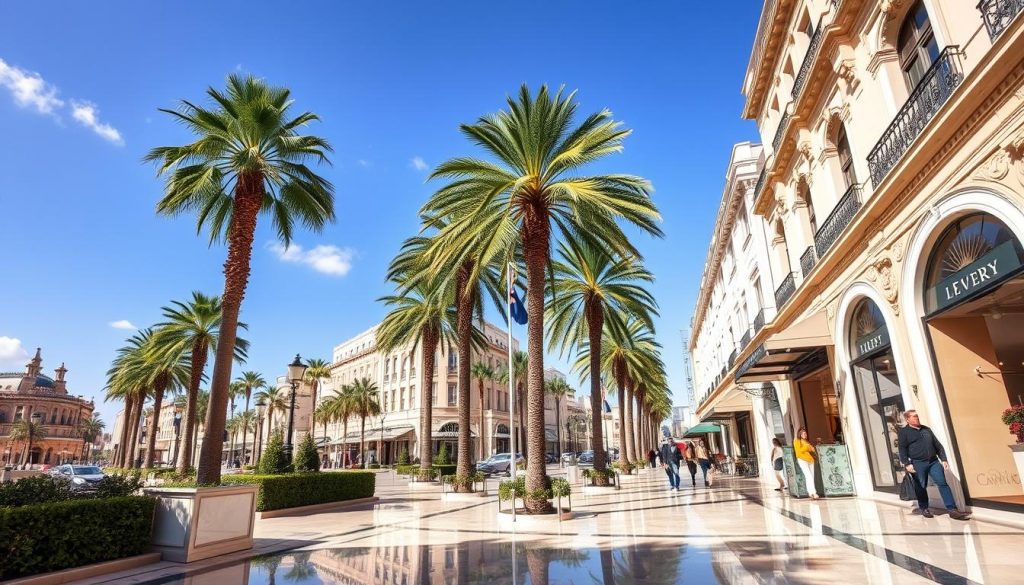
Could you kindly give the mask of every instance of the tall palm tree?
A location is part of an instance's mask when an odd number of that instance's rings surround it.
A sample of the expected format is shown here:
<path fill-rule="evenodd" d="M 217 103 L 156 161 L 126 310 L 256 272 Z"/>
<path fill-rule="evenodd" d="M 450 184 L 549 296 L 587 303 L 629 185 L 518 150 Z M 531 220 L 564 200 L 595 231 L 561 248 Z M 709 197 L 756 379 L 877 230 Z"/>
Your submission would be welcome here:
<path fill-rule="evenodd" d="M 268 438 L 272 436 L 274 417 L 275 413 L 279 411 L 285 411 L 288 407 L 288 400 L 283 389 L 279 387 L 268 385 L 256 394 L 257 402 L 262 400 L 266 406 L 267 430 L 264 436 Z"/>
<path fill-rule="evenodd" d="M 239 315 L 249 276 L 253 243 L 259 214 L 268 214 L 280 240 L 287 246 L 291 240 L 296 220 L 315 232 L 334 219 L 333 186 L 304 163 L 311 160 L 326 163 L 330 146 L 323 138 L 298 133 L 303 126 L 319 118 L 309 111 L 292 117 L 290 92 L 251 76 L 230 75 L 225 92 L 209 87 L 210 108 L 183 101 L 177 110 L 161 109 L 179 120 L 197 137 L 191 144 L 153 148 L 145 160 L 158 162 L 159 173 L 167 177 L 163 196 L 156 209 L 167 216 L 196 211 L 198 229 L 208 228 L 211 242 L 226 240 L 229 248 L 225 264 L 221 335 L 223 343 L 217 347 L 211 386 L 211 404 L 206 430 L 211 437 L 223 433 Z M 221 446 L 217 441 L 204 441 L 197 479 L 200 484 L 220 482 Z"/>
<path fill-rule="evenodd" d="M 200 418 L 197 407 L 200 385 L 205 378 L 205 367 L 210 350 L 217 351 L 221 346 L 222 303 L 218 295 L 209 296 L 195 290 L 188 302 L 172 301 L 170 305 L 162 308 L 164 321 L 157 325 L 160 346 L 169 352 L 186 350 L 190 356 L 190 374 L 184 416 L 184 428 L 181 453 L 178 462 L 178 472 L 185 474 L 194 458 L 192 451 L 197 438 L 197 429 Z M 246 340 L 234 334 L 229 344 L 236 361 L 244 361 L 248 347 Z M 226 413 L 227 407 L 226 400 L 221 409 Z M 237 327 L 246 328 L 245 323 L 238 323 Z M 218 469 L 220 457 L 218 452 Z"/>
<path fill-rule="evenodd" d="M 422 214 L 448 220 L 435 239 L 440 250 L 472 250 L 478 259 L 472 270 L 478 273 L 497 256 L 504 263 L 514 259 L 519 248 L 526 266 L 529 372 L 527 386 L 529 436 L 526 483 L 527 493 L 542 493 L 547 481 L 544 457 L 544 281 L 553 237 L 575 235 L 604 244 L 622 255 L 640 256 L 616 221 L 624 220 L 649 233 L 660 235 L 658 212 L 650 198 L 648 181 L 629 175 L 585 175 L 580 172 L 590 163 L 622 149 L 622 140 L 630 133 L 605 110 L 591 115 L 577 125 L 575 94 L 550 93 L 545 85 L 534 96 L 524 84 L 517 99 L 508 98 L 508 109 L 461 127 L 463 133 L 492 157 L 491 161 L 464 157 L 452 159 L 441 164 L 430 177 L 449 179 L 450 183 L 436 192 L 424 206 Z M 530 512 L 550 511 L 547 499 L 532 497 L 525 502 Z M 439 260 L 434 267 L 439 270 L 445 263 Z"/>
<path fill-rule="evenodd" d="M 649 324 L 658 309 L 655 301 L 645 285 L 653 281 L 653 277 L 636 258 L 615 256 L 601 247 L 584 242 L 568 241 L 560 244 L 557 258 L 552 263 L 552 276 L 549 287 L 549 303 L 546 309 L 550 350 L 579 355 L 583 346 L 596 348 L 589 355 L 588 371 L 599 375 L 589 375 L 591 412 L 591 448 L 594 453 L 594 469 L 604 471 L 607 464 L 602 425 L 603 401 L 601 381 L 601 342 L 606 320 L 620 323 L 624 314 L 636 315 Z"/>
<path fill-rule="evenodd" d="M 245 405 L 245 411 L 249 413 L 250 399 L 254 390 L 258 390 L 266 386 L 266 382 L 262 375 L 253 371 L 243 371 L 236 381 L 242 383 L 244 387 Z M 257 428 L 256 423 L 252 427 L 255 434 Z M 246 439 L 243 434 L 243 445 Z M 256 441 L 254 438 L 254 448 Z M 255 463 L 255 456 L 253 460 Z"/>
<path fill-rule="evenodd" d="M 377 385 L 368 378 L 364 377 L 356 380 L 351 384 L 350 390 L 353 403 L 353 413 L 360 418 L 360 452 L 363 468 L 368 464 L 365 448 L 365 422 L 366 418 L 379 415 L 381 411 L 379 399 L 379 391 Z"/>
<path fill-rule="evenodd" d="M 107 373 L 106 399 L 125 398 L 125 409 L 121 448 L 116 461 L 119 467 L 135 467 L 140 420 L 145 402 L 152 385 L 152 378 L 137 374 L 147 359 L 147 354 L 150 350 L 150 340 L 152 336 L 152 328 L 138 331 L 127 339 L 124 346 L 119 349 Z"/>
<path fill-rule="evenodd" d="M 305 373 L 305 378 L 311 388 L 311 405 L 310 434 L 315 435 L 315 418 L 317 414 L 317 395 L 322 380 L 330 377 L 330 363 L 325 360 L 318 358 L 314 358 L 307 361 L 307 369 Z"/>
<path fill-rule="evenodd" d="M 560 459 L 562 446 L 561 435 L 561 430 L 560 407 L 562 400 L 575 392 L 564 379 L 556 377 L 545 382 L 546 393 L 555 399 L 556 405 L 555 413 L 556 418 L 557 455 Z"/>
<path fill-rule="evenodd" d="M 34 441 L 44 439 L 47 435 L 42 422 L 38 423 L 33 422 L 25 418 L 23 418 L 13 423 L 10 431 L 10 435 L 12 442 L 21 441 L 25 441 L 26 443 L 22 465 L 22 469 L 27 469 L 30 462 L 29 460 L 32 454 L 32 445 Z"/>
<path fill-rule="evenodd" d="M 484 410 L 484 385 L 485 381 L 494 379 L 495 374 L 493 368 L 481 361 L 473 363 L 471 370 L 472 377 L 476 379 L 478 383 L 479 415 L 479 431 L 480 431 L 478 460 L 483 460 L 485 456 Z"/>
<path fill-rule="evenodd" d="M 236 399 L 241 398 L 245 392 L 245 384 L 237 380 L 230 383 L 228 392 L 229 402 L 229 418 L 235 416 L 236 404 Z"/>
<path fill-rule="evenodd" d="M 342 466 L 347 466 L 349 453 L 347 438 L 348 432 L 348 420 L 355 412 L 355 403 L 351 385 L 344 385 L 340 388 L 335 389 L 333 394 L 324 401 L 326 418 L 334 422 L 341 421 L 343 426 L 342 439 L 343 451 Z"/>
<path fill-rule="evenodd" d="M 97 438 L 101 436 L 105 425 L 98 413 L 93 413 L 89 416 L 84 418 L 79 422 L 78 429 L 83 441 L 83 451 L 82 462 L 88 462 L 92 451 L 88 447 L 94 444 Z"/>
<path fill-rule="evenodd" d="M 206 426 L 204 421 L 206 420 L 209 412 L 210 402 L 210 394 L 208 390 L 204 389 L 200 389 L 197 394 L 196 399 L 196 412 L 197 422 L 195 430 L 193 434 L 190 455 L 191 457 L 186 466 L 186 469 L 195 469 L 198 456 L 197 448 L 200 431 L 204 434 L 204 443 L 210 441 L 206 440 L 213 435 L 206 432 Z M 221 437 L 217 437 L 216 441 L 220 446 L 221 442 Z"/>
<path fill-rule="evenodd" d="M 526 444 L 525 407 L 525 381 L 529 365 L 528 353 L 521 351 L 513 352 L 511 372 L 514 377 L 515 405 L 515 411 L 518 440 L 518 451 L 522 451 Z M 499 381 L 506 386 L 509 384 L 509 369 L 505 368 L 498 375 Z"/>

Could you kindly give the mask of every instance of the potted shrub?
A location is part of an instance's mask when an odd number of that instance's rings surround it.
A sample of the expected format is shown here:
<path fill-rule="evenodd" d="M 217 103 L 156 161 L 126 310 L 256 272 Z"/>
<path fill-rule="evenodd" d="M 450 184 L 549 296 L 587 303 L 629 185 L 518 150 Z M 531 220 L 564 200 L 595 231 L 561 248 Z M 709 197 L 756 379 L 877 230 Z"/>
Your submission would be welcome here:
<path fill-rule="evenodd" d="M 1002 422 L 1008 426 L 1009 431 L 1015 438 L 1015 443 L 1009 446 L 1013 454 L 1019 477 L 1024 478 L 1024 405 L 1017 405 L 1004 410 L 1001 417 Z"/>

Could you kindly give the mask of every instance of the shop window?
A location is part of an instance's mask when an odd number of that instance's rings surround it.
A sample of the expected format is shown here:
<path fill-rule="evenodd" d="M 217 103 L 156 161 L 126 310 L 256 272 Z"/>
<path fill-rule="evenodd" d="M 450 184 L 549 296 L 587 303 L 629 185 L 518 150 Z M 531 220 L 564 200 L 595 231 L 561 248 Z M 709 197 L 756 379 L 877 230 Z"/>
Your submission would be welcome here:
<path fill-rule="evenodd" d="M 448 384 L 448 406 L 455 406 L 457 398 L 457 388 L 456 384 Z"/>
<path fill-rule="evenodd" d="M 898 42 L 898 51 L 900 63 L 909 91 L 915 88 L 939 55 L 939 49 L 937 45 L 927 11 L 922 1 L 918 0 L 908 13 L 901 27 Z"/>

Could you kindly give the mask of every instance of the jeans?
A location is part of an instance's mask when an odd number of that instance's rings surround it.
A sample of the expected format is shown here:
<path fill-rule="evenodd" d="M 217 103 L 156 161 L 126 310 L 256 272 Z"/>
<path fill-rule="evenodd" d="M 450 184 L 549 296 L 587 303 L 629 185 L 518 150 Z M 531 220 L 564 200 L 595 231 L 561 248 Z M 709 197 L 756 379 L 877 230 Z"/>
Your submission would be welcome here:
<path fill-rule="evenodd" d="M 697 465 L 695 461 L 691 460 L 687 460 L 686 463 L 689 472 L 691 476 L 691 481 L 694 487 L 696 484 L 695 480 L 696 476 Z"/>
<path fill-rule="evenodd" d="M 711 466 L 710 460 L 706 459 L 698 459 L 698 462 L 703 474 L 704 482 L 707 486 L 708 482 L 708 472 Z"/>
<path fill-rule="evenodd" d="M 815 463 L 806 461 L 802 459 L 798 458 L 796 460 L 804 476 L 807 490 L 810 497 L 817 496 L 815 481 Z"/>
<path fill-rule="evenodd" d="M 929 508 L 929 497 L 927 491 L 927 482 L 929 477 L 938 488 L 944 504 L 948 510 L 956 510 L 957 508 L 952 492 L 946 480 L 943 466 L 939 458 L 929 461 L 911 460 L 915 470 L 914 476 L 919 508 L 924 510 Z"/>
<path fill-rule="evenodd" d="M 671 488 L 679 488 L 680 484 L 680 478 L 678 472 L 678 465 L 674 463 L 668 463 L 665 467 L 665 471 L 668 476 Z"/>

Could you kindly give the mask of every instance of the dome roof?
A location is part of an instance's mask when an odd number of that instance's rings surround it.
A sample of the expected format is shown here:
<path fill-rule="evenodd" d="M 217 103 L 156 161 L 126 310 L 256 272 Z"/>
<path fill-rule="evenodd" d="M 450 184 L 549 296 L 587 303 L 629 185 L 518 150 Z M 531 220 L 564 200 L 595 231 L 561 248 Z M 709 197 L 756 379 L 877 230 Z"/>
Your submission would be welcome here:
<path fill-rule="evenodd" d="M 43 374 L 39 374 L 36 379 L 35 386 L 38 387 L 53 388 L 55 387 L 53 379 Z"/>

